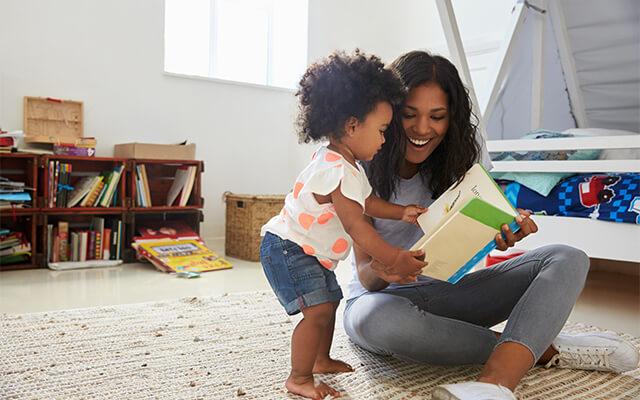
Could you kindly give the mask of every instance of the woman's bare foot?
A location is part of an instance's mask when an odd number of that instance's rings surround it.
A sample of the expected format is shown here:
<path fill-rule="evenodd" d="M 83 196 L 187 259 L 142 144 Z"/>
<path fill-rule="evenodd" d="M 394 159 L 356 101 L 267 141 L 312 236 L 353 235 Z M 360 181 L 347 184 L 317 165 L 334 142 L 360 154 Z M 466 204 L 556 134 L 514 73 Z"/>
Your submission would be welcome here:
<path fill-rule="evenodd" d="M 289 376 L 285 384 L 285 386 L 289 392 L 308 398 L 316 400 L 323 400 L 328 395 L 334 398 L 342 396 L 339 392 L 322 382 L 315 383 L 313 376 L 295 377 Z"/>
<path fill-rule="evenodd" d="M 313 370 L 313 374 L 335 373 L 348 372 L 352 372 L 355 370 L 350 365 L 342 361 L 326 357 L 321 359 L 317 358 L 314 365 Z"/>

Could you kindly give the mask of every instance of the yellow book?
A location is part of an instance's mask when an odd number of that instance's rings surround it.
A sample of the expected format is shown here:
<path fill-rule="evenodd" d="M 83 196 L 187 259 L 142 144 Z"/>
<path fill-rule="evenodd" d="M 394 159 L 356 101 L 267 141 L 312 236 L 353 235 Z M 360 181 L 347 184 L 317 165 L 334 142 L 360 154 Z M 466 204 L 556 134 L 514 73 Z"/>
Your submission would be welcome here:
<path fill-rule="evenodd" d="M 191 239 L 168 239 L 159 241 L 141 242 L 136 244 L 137 250 L 140 254 L 149 259 L 154 263 L 158 263 L 170 270 L 175 272 L 179 267 L 183 267 L 186 271 L 200 272 L 204 272 L 222 269 L 232 268 L 232 264 L 202 244 L 200 241 Z"/>
<path fill-rule="evenodd" d="M 92 188 L 82 201 L 81 200 L 80 206 L 85 207 L 91 207 L 95 201 L 102 188 L 104 185 L 103 176 L 98 176 L 100 177 L 96 177 L 96 181 Z"/>

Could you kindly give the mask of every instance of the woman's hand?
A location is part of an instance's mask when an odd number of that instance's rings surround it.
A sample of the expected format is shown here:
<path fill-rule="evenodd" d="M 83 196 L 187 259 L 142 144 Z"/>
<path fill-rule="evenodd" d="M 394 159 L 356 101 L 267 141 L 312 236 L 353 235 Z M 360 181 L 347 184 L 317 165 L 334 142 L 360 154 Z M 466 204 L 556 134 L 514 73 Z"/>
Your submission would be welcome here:
<path fill-rule="evenodd" d="M 530 218 L 530 212 L 518 208 L 519 215 L 515 218 L 520 228 L 519 232 L 513 233 L 506 223 L 502 227 L 502 234 L 497 234 L 495 240 L 497 244 L 496 249 L 503 251 L 514 246 L 516 242 L 521 240 L 529 235 L 538 231 L 538 228 L 534 221 Z"/>
<path fill-rule="evenodd" d="M 374 272 L 377 277 L 389 283 L 404 284 L 415 282 L 422 269 L 420 266 L 419 268 L 406 266 L 400 270 L 386 266 L 375 260 L 372 260 L 368 265 L 370 269 Z M 425 254 L 420 250 L 421 254 L 420 255 L 423 260 Z"/>
<path fill-rule="evenodd" d="M 401 219 L 406 222 L 413 224 L 417 224 L 417 218 L 428 210 L 427 208 L 416 205 L 408 205 L 404 207 L 403 214 Z"/>

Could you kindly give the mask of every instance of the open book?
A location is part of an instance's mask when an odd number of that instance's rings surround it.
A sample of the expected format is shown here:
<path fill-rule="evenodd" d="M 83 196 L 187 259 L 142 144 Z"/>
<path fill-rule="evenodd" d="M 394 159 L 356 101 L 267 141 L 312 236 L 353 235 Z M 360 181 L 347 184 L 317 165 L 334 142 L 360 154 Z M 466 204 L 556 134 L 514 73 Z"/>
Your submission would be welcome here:
<path fill-rule="evenodd" d="M 479 164 L 475 164 L 465 175 L 462 181 L 453 185 L 431 204 L 427 213 L 423 214 L 418 218 L 418 222 L 425 235 L 412 246 L 411 250 L 423 249 L 425 253 L 425 261 L 429 263 L 422 271 L 423 275 L 452 283 L 456 283 L 492 250 L 496 247 L 495 236 L 500 232 L 502 224 L 507 224 L 514 233 L 520 228 L 515 219 L 517 212 L 485 169 Z"/>

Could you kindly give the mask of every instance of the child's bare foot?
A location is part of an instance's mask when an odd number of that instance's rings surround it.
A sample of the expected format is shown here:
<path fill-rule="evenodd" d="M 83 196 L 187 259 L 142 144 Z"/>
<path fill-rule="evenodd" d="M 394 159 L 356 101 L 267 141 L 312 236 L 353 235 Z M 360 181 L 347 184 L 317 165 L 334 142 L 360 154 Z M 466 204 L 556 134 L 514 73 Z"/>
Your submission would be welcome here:
<path fill-rule="evenodd" d="M 355 370 L 350 365 L 342 361 L 326 357 L 321 359 L 316 359 L 313 369 L 313 374 L 335 373 L 348 372 L 352 372 Z"/>
<path fill-rule="evenodd" d="M 328 395 L 334 398 L 342 396 L 339 392 L 322 382 L 318 382 L 316 386 L 313 376 L 295 377 L 289 376 L 285 384 L 285 386 L 289 392 L 308 398 L 315 400 L 322 400 Z"/>

